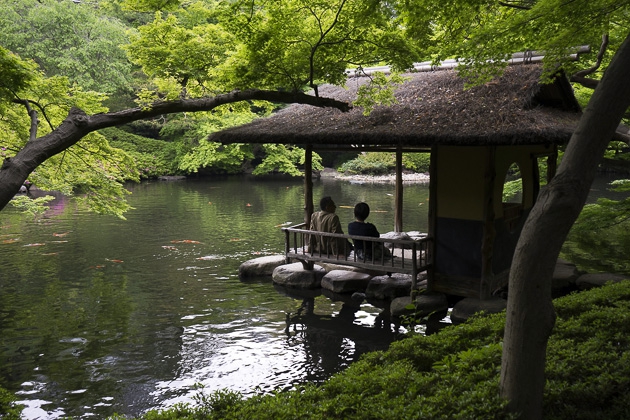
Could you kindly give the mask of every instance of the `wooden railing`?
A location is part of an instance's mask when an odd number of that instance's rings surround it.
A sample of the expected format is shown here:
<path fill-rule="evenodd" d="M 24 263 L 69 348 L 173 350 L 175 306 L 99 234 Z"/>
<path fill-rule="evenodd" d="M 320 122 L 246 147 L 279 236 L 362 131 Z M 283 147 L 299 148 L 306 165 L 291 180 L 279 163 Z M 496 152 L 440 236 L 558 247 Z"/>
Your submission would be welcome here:
<path fill-rule="evenodd" d="M 281 229 L 285 232 L 285 255 L 288 263 L 296 260 L 302 262 L 306 268 L 312 268 L 312 263 L 321 262 L 357 267 L 387 273 L 398 272 L 412 275 L 412 287 L 415 288 L 418 274 L 433 267 L 432 255 L 433 239 L 428 237 L 417 240 L 380 238 L 323 232 L 307 230 L 304 223 Z M 327 240 L 336 240 L 340 243 L 338 253 L 334 254 L 327 250 L 314 250 L 311 244 L 321 238 L 330 238 Z M 368 258 L 366 252 L 361 259 L 355 252 L 350 252 L 351 248 L 349 241 L 360 240 L 364 241 L 364 247 L 372 247 L 372 258 Z M 378 246 L 388 248 L 391 253 L 390 257 L 375 251 Z"/>

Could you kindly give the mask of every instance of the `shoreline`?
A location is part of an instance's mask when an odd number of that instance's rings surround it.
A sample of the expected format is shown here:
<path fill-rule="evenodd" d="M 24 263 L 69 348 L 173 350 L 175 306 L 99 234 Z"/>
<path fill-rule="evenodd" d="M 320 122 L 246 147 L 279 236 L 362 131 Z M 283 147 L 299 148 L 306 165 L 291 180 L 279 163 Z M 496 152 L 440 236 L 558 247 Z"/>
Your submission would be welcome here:
<path fill-rule="evenodd" d="M 338 180 L 347 181 L 360 184 L 367 183 L 396 183 L 396 174 L 378 175 L 365 175 L 361 174 L 355 175 L 347 175 L 340 173 L 333 169 L 329 168 L 326 168 L 320 172 L 320 178 L 333 178 Z M 430 180 L 430 177 L 428 173 L 402 173 L 403 183 L 415 183 L 428 184 Z"/>

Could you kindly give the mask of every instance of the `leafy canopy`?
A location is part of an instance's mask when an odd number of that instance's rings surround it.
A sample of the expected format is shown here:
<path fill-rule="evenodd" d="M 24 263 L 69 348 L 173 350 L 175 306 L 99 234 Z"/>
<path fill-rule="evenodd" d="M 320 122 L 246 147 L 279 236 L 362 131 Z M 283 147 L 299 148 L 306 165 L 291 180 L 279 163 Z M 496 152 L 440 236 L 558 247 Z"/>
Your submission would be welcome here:
<path fill-rule="evenodd" d="M 468 67 L 461 68 L 464 75 L 479 83 L 487 80 L 498 73 L 506 64 L 506 59 L 516 51 L 544 51 L 547 75 L 553 74 L 560 66 L 570 74 L 586 66 L 586 60 L 595 61 L 596 52 L 604 34 L 608 34 L 610 38 L 609 47 L 603 59 L 602 71 L 630 30 L 630 0 L 578 0 L 574 1 L 554 0 L 508 0 L 499 2 L 492 0 L 448 0 L 438 3 L 427 0 L 408 1 L 401 10 L 401 17 L 408 32 L 419 44 L 426 47 L 425 51 L 432 59 L 457 58 Z M 571 61 L 570 54 L 582 45 L 592 46 L 593 51 L 590 56 L 581 58 L 579 62 Z"/>
<path fill-rule="evenodd" d="M 24 147 L 30 136 L 31 122 L 27 115 L 24 101 L 28 99 L 28 106 L 38 112 L 37 136 L 45 135 L 58 127 L 68 114 L 71 107 L 78 107 L 90 113 L 104 112 L 106 110 L 101 104 L 105 96 L 95 92 L 87 92 L 76 86 L 71 86 L 67 78 L 58 76 L 46 78 L 32 61 L 21 60 L 0 46 L 1 73 L 7 75 L 0 83 L 0 95 L 6 100 L 0 101 L 0 159 L 11 158 Z M 129 207 L 123 199 L 126 193 L 121 183 L 127 179 L 138 179 L 134 163 L 126 153 L 119 149 L 112 148 L 99 133 L 91 133 L 74 146 L 59 154 L 51 157 L 35 171 L 28 178 L 41 189 L 49 191 L 60 191 L 69 195 L 81 193 L 79 198 L 93 210 L 103 213 L 112 213 L 121 216 Z M 10 97 L 19 102 L 9 101 Z"/>

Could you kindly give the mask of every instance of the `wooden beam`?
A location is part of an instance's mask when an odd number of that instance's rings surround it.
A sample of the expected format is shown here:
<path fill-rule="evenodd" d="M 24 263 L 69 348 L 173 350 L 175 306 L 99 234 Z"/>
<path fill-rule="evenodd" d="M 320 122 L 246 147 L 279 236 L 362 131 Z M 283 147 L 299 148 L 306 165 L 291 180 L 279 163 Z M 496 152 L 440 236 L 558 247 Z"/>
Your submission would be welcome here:
<path fill-rule="evenodd" d="M 403 232 L 403 190 L 402 167 L 402 147 L 398 146 L 396 150 L 396 175 L 395 198 L 395 223 L 394 232 Z"/>

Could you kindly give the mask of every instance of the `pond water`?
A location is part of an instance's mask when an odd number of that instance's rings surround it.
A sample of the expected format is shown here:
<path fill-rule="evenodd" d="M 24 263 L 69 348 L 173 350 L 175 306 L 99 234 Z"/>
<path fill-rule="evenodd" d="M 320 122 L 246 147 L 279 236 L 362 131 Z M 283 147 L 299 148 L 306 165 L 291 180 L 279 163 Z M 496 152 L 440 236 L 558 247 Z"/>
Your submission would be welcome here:
<path fill-rule="evenodd" d="M 250 394 L 288 388 L 302 382 L 321 382 L 368 351 L 386 348 L 396 337 L 393 326 L 379 322 L 380 309 L 366 303 L 348 315 L 341 304 L 315 292 L 313 302 L 315 317 L 288 325 L 287 314 L 296 315 L 304 301 L 272 285 L 271 279 L 238 280 L 238 267 L 244 261 L 261 256 L 280 253 L 283 249 L 281 226 L 303 220 L 303 181 L 285 178 L 255 179 L 239 177 L 221 179 L 132 184 L 129 202 L 133 207 L 124 220 L 79 211 L 69 200 L 59 196 L 43 217 L 33 218 L 5 208 L 0 215 L 0 385 L 18 394 L 25 407 L 23 418 L 100 418 L 116 413 L 135 416 L 150 409 L 191 401 L 199 384 L 206 392 L 226 388 Z M 394 229 L 394 185 L 361 185 L 325 179 L 314 182 L 314 198 L 329 194 L 335 199 L 343 226 L 352 220 L 352 208 L 357 201 L 367 201 L 373 209 L 369 219 L 383 233 Z M 428 186 L 411 184 L 405 187 L 404 230 L 427 231 Z"/>

